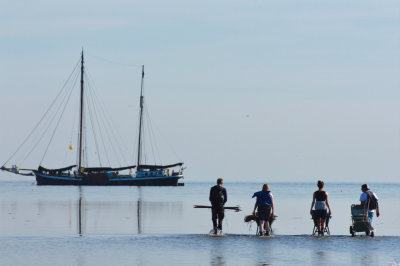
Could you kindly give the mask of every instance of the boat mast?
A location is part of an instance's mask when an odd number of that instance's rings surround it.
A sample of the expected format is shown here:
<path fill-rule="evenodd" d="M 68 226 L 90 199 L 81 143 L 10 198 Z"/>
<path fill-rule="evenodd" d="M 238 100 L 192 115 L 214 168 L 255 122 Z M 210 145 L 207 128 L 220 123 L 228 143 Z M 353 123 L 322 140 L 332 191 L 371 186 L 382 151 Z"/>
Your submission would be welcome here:
<path fill-rule="evenodd" d="M 81 71 L 80 90 L 80 119 L 79 138 L 79 142 L 78 161 L 78 171 L 81 171 L 82 163 L 82 142 L 83 138 L 82 134 L 83 130 L 83 111 L 84 97 L 83 99 L 84 93 L 84 55 L 83 50 L 82 48 L 81 61 Z"/>
<path fill-rule="evenodd" d="M 142 65 L 142 70 L 141 87 L 140 104 L 140 108 L 139 127 L 139 132 L 138 147 L 137 166 L 137 170 L 140 171 L 140 166 L 141 148 L 141 142 L 142 126 L 143 108 L 144 99 L 143 92 L 144 74 L 144 65 Z"/>

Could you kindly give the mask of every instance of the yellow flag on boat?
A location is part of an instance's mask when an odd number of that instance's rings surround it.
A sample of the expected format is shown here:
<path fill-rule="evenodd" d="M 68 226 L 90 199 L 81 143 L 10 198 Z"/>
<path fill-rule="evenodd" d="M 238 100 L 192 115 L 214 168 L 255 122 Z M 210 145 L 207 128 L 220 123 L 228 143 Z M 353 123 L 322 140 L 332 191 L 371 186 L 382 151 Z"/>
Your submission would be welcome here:
<path fill-rule="evenodd" d="M 71 144 L 69 147 L 69 150 L 73 150 L 73 148 Z"/>

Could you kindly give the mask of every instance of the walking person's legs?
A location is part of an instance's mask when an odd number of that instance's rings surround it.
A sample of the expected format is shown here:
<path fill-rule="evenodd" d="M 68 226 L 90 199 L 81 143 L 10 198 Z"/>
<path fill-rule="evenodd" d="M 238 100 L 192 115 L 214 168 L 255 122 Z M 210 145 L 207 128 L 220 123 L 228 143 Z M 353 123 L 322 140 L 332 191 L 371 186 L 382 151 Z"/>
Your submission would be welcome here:
<path fill-rule="evenodd" d="M 260 220 L 259 225 L 259 234 L 260 236 L 263 235 L 264 229 L 265 220 Z"/>
<path fill-rule="evenodd" d="M 211 209 L 212 211 L 212 218 L 213 226 L 214 234 L 218 233 L 217 232 L 217 219 L 218 211 L 216 207 L 214 206 L 213 205 Z"/>
<path fill-rule="evenodd" d="M 218 211 L 218 224 L 217 228 L 222 231 L 222 224 L 224 217 L 224 208 L 223 206 L 219 206 Z"/>
<path fill-rule="evenodd" d="M 372 223 L 374 212 L 372 211 L 368 211 L 368 216 L 370 225 L 372 228 Z"/>
<path fill-rule="evenodd" d="M 267 221 L 266 219 L 265 224 L 266 235 L 270 235 L 270 224 L 268 220 Z"/>
<path fill-rule="evenodd" d="M 317 220 L 318 229 L 318 233 L 320 234 L 322 230 L 322 220 L 323 219 L 319 218 Z"/>
<path fill-rule="evenodd" d="M 372 211 L 368 211 L 368 215 L 370 226 L 370 232 L 371 236 L 374 236 L 375 235 L 375 231 L 372 225 L 373 215 L 374 217 L 374 212 Z"/>

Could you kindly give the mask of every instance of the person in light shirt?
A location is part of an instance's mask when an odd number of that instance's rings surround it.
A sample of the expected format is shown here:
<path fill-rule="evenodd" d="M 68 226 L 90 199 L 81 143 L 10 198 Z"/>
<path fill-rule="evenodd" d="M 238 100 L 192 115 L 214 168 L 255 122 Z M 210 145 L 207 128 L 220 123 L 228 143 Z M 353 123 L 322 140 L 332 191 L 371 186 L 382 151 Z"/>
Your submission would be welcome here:
<path fill-rule="evenodd" d="M 367 184 L 363 184 L 361 187 L 362 193 L 360 197 L 360 201 L 361 203 L 368 212 L 368 215 L 371 228 L 371 234 L 372 236 L 374 230 L 372 226 L 372 222 L 375 211 L 376 209 L 376 216 L 379 217 L 380 215 L 378 200 L 378 198 L 375 193 L 370 190 Z"/>

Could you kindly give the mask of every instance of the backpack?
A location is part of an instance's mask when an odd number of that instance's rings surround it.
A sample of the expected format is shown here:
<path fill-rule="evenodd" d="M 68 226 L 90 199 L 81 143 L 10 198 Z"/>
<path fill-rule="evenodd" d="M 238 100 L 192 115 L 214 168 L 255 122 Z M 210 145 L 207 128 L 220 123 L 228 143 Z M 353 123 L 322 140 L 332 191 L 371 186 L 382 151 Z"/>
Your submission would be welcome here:
<path fill-rule="evenodd" d="M 224 203 L 225 199 L 225 196 L 224 196 L 222 188 L 219 188 L 219 190 L 217 194 L 217 199 L 218 203 L 222 203 L 220 204 Z"/>
<path fill-rule="evenodd" d="M 368 208 L 370 210 L 375 210 L 377 207 L 377 200 L 373 192 L 369 191 L 367 191 L 368 199 L 368 205 L 369 203 Z"/>
<path fill-rule="evenodd" d="M 223 188 L 222 188 L 219 186 L 215 186 L 215 188 L 213 192 L 212 199 L 212 203 L 215 204 L 223 204 L 225 201 L 225 197 L 223 192 Z"/>

